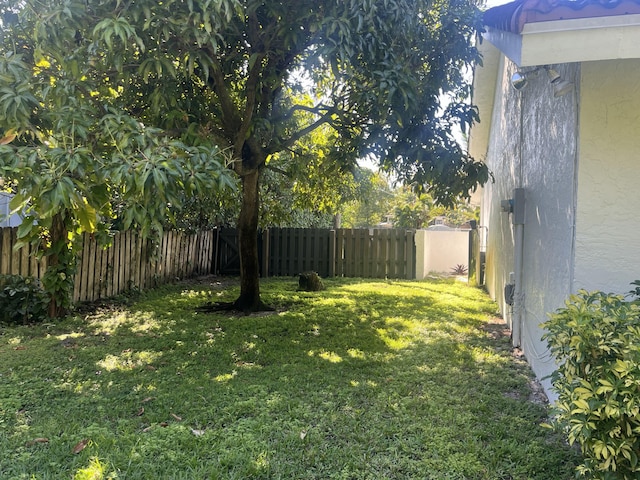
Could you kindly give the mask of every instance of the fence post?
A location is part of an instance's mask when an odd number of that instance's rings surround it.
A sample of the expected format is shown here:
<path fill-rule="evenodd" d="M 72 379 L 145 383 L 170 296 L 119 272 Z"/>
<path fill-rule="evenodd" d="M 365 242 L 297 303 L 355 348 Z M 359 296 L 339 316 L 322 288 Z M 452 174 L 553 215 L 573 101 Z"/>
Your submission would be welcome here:
<path fill-rule="evenodd" d="M 262 276 L 265 278 L 269 277 L 270 273 L 269 271 L 270 251 L 270 229 L 264 229 L 262 235 Z"/>
<path fill-rule="evenodd" d="M 415 239 L 415 231 L 411 230 L 407 230 L 406 235 L 406 249 L 407 253 L 406 258 L 406 279 L 416 279 L 415 270 Z"/>
<path fill-rule="evenodd" d="M 0 232 L 2 234 L 2 238 L 0 264 L 0 274 L 11 274 L 11 251 L 12 247 L 11 240 L 11 228 L 3 228 Z"/>
<path fill-rule="evenodd" d="M 336 230 L 332 229 L 329 233 L 330 233 L 329 238 L 329 264 L 328 266 L 329 276 L 334 277 L 336 276 L 336 248 L 337 244 L 336 239 Z"/>

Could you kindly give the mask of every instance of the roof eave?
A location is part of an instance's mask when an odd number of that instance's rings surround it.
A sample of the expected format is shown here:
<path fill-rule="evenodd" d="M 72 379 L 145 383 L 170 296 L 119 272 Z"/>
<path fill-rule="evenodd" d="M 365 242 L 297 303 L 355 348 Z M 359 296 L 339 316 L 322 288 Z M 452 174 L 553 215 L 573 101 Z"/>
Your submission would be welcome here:
<path fill-rule="evenodd" d="M 640 14 L 566 19 L 529 23 L 525 23 L 520 34 L 488 26 L 483 37 L 494 45 L 520 67 L 540 65 L 628 58 L 640 58 Z"/>

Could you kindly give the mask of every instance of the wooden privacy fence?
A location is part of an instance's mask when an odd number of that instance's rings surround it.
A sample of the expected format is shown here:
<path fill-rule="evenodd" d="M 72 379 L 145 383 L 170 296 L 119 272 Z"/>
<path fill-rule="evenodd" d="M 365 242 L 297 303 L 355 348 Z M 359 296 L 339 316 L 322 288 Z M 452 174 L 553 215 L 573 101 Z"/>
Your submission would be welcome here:
<path fill-rule="evenodd" d="M 11 227 L 0 228 L 0 274 L 5 275 L 11 274 L 41 278 L 46 269 L 46 259 L 38 260 L 35 254 L 35 248 L 29 245 L 17 250 L 14 247 L 17 241 L 17 227 L 12 228 Z"/>
<path fill-rule="evenodd" d="M 318 229 L 272 228 L 263 232 L 262 237 L 261 263 L 263 276 L 293 276 L 305 271 L 315 271 L 321 276 L 328 277 L 335 276 L 377 278 L 415 278 L 415 232 L 401 229 Z"/>
<path fill-rule="evenodd" d="M 348 277 L 383 278 L 396 278 L 411 279 L 415 278 L 415 232 L 411 230 L 395 229 L 337 229 L 336 234 L 336 275 Z"/>
<path fill-rule="evenodd" d="M 85 234 L 83 238 L 83 247 L 74 281 L 74 302 L 95 300 L 114 296 L 134 288 L 145 289 L 180 279 L 213 273 L 215 253 L 216 231 L 200 232 L 193 235 L 169 231 L 164 233 L 162 240 L 154 252 L 149 241 L 143 239 L 134 232 L 115 232 L 111 246 L 106 249 L 99 245 L 91 235 Z M 1 228 L 0 233 L 0 274 L 16 274 L 41 278 L 45 271 L 46 265 L 44 260 L 38 261 L 31 245 L 15 250 L 17 228 Z"/>
<path fill-rule="evenodd" d="M 189 234 L 171 231 L 165 232 L 159 245 L 155 247 L 133 232 L 116 232 L 110 247 L 102 248 L 90 234 L 83 237 L 83 246 L 74 280 L 74 302 L 90 301 L 115 296 L 133 288 L 146 289 L 179 279 L 211 274 L 239 274 L 239 262 L 237 233 L 233 228 Z M 261 276 L 293 276 L 311 269 L 324 277 L 336 276 L 378 278 L 415 278 L 415 232 L 399 229 L 317 229 L 274 228 L 261 232 L 259 242 Z M 42 278 L 46 268 L 45 260 L 37 260 L 31 245 L 15 250 L 17 228 L 0 228 L 0 274 L 17 274 Z"/>
<path fill-rule="evenodd" d="M 216 231 L 210 231 L 187 234 L 171 231 L 165 232 L 157 250 L 153 252 L 151 242 L 143 239 L 134 232 L 128 231 L 115 233 L 111 246 L 105 249 L 101 247 L 87 234 L 84 238 L 84 243 L 77 273 L 75 277 L 74 301 L 86 301 L 110 297 L 134 288 L 146 289 L 180 279 L 213 273 L 213 265 Z"/>
<path fill-rule="evenodd" d="M 335 232 L 327 229 L 276 228 L 272 228 L 262 232 L 261 253 L 262 276 L 292 276 L 307 271 L 315 271 L 322 277 L 335 276 Z"/>

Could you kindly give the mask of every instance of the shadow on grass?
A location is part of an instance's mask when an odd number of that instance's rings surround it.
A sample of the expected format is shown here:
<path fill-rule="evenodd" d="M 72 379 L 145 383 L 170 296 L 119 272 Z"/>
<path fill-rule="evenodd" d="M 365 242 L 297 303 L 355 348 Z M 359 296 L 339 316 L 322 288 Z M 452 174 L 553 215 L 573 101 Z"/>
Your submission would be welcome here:
<path fill-rule="evenodd" d="M 547 410 L 527 401 L 530 371 L 509 354 L 508 338 L 492 336 L 482 328 L 495 306 L 481 292 L 463 285 L 444 282 L 392 282 L 337 279 L 326 281 L 327 291 L 312 293 L 296 292 L 294 279 L 276 279 L 263 282 L 263 297 L 279 311 L 273 315 L 237 316 L 195 313 L 194 307 L 211 299 L 229 301 L 238 294 L 233 285 L 194 284 L 148 293 L 134 307 L 72 319 L 55 326 L 7 329 L 0 339 L 0 450 L 8 453 L 0 462 L 1 478 L 67 478 L 90 467 L 123 478 L 288 478 L 571 479 L 575 456 L 539 424 Z M 80 453 L 71 453 L 82 439 L 90 440 Z"/>

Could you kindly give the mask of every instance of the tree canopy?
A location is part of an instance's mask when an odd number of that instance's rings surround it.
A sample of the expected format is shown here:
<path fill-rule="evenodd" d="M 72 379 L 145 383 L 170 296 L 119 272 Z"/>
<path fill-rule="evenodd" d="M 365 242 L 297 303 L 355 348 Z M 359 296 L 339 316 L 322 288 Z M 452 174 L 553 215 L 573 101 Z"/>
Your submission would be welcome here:
<path fill-rule="evenodd" d="M 374 157 L 385 170 L 429 193 L 437 202 L 450 203 L 489 178 L 486 167 L 468 156 L 452 134 L 454 128 L 466 129 L 476 118 L 476 110 L 465 101 L 470 90 L 462 71 L 479 57 L 472 43 L 481 16 L 473 0 L 162 0 L 55 0 L 44 3 L 38 0 L 0 0 L 3 53 L 0 69 L 0 125 L 8 135 L 31 136 L 47 147 L 46 141 L 39 138 L 42 104 L 49 104 L 52 114 L 46 131 L 57 132 L 56 113 L 66 119 L 67 135 L 81 148 L 90 132 L 76 117 L 102 119 L 105 114 L 125 115 L 167 142 L 159 150 L 177 148 L 180 152 L 218 147 L 230 155 L 230 167 L 242 182 L 242 204 L 238 222 L 241 258 L 241 292 L 236 306 L 248 311 L 260 308 L 256 235 L 259 209 L 259 183 L 263 172 L 292 155 L 298 156 L 310 134 L 326 127 L 333 141 L 322 149 L 322 154 L 341 169 L 348 169 L 358 157 Z M 108 136 L 88 147 L 91 152 L 108 145 L 118 151 L 122 130 L 132 129 L 129 121 L 112 121 Z M 65 88 L 68 99 L 49 93 Z"/>

